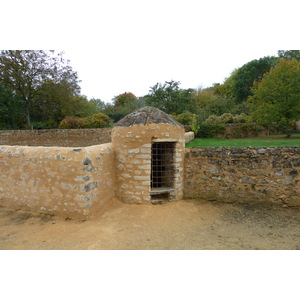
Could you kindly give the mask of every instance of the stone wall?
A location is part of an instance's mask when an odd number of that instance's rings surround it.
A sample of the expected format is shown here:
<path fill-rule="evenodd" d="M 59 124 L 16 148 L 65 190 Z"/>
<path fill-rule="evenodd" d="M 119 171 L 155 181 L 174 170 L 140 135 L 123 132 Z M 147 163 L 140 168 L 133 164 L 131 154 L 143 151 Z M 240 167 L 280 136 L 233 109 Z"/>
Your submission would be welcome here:
<path fill-rule="evenodd" d="M 47 147 L 5 146 L 0 146 L 0 198 L 2 206 L 29 208 L 36 211 L 59 214 L 69 217 L 88 217 L 98 212 L 103 204 L 111 200 L 114 196 L 114 176 L 115 172 L 114 155 L 112 144 L 101 145 L 83 148 Z"/>
<path fill-rule="evenodd" d="M 185 140 L 185 144 L 186 144 L 195 138 L 195 136 L 194 132 L 190 131 L 191 132 L 186 132 L 184 136 Z"/>
<path fill-rule="evenodd" d="M 209 200 L 220 200 L 228 202 L 270 202 L 294 206 L 300 206 L 300 147 L 251 148 L 253 147 L 242 148 L 226 147 L 214 148 L 208 147 L 206 148 L 194 148 L 186 149 L 185 158 L 184 193 L 184 198 L 201 198 Z"/>
<path fill-rule="evenodd" d="M 267 129 L 260 125 L 253 123 L 240 123 L 236 124 L 225 124 L 224 132 L 215 135 L 214 138 L 244 138 L 255 137 L 271 135 L 275 134 L 279 134 L 283 133 L 278 129 L 274 128 Z"/>
<path fill-rule="evenodd" d="M 43 146 L 48 147 L 52 146 L 67 147 L 83 147 L 102 144 L 111 142 L 111 128 L 98 128 L 96 129 L 62 129 L 40 130 L 20 130 L 4 131 L 0 131 L 0 145 L 10 145 L 33 146 Z"/>

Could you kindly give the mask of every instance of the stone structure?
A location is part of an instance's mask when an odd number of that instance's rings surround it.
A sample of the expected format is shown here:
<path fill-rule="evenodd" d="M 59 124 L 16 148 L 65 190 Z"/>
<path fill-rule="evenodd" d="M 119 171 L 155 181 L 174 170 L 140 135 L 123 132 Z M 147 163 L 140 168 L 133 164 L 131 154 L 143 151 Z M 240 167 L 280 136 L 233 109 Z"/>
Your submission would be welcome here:
<path fill-rule="evenodd" d="M 200 198 L 210 200 L 219 200 L 229 202 L 269 202 L 294 206 L 300 206 L 300 198 L 299 194 L 300 184 L 300 147 L 283 147 L 261 148 L 245 147 L 247 148 L 221 147 L 207 147 L 203 148 L 196 148 L 186 149 L 185 160 L 184 197 L 189 198 Z"/>
<path fill-rule="evenodd" d="M 299 189 L 300 185 L 300 147 L 248 148 L 223 147 L 219 148 L 198 148 L 184 149 L 185 141 L 194 137 L 190 134 L 185 134 L 184 129 L 178 122 L 158 109 L 147 107 L 134 112 L 118 122 L 112 130 L 112 142 L 88 147 L 39 147 L 17 146 L 0 146 L 0 206 L 16 207 L 20 208 L 24 207 L 41 212 L 58 214 L 67 217 L 89 218 L 101 211 L 103 205 L 116 198 L 125 203 L 160 203 L 164 200 L 179 200 L 183 198 L 201 198 L 209 200 L 236 201 L 240 202 L 257 201 L 271 202 L 300 207 Z"/>
<path fill-rule="evenodd" d="M 50 147 L 54 146 L 59 147 L 84 147 L 102 144 L 111 142 L 111 128 L 99 128 L 95 129 L 58 129 L 36 130 L 22 130 L 0 131 L 0 145 L 9 145 L 16 146 L 14 145 L 27 146 L 41 146 Z"/>
<path fill-rule="evenodd" d="M 112 142 L 116 155 L 116 163 L 117 167 L 116 174 L 116 192 L 117 198 L 126 203 L 149 203 L 159 202 L 163 199 L 169 199 L 178 200 L 182 198 L 183 176 L 183 166 L 185 139 L 184 127 L 170 116 L 155 108 L 145 107 L 130 114 L 118 122 L 113 129 L 112 134 Z"/>

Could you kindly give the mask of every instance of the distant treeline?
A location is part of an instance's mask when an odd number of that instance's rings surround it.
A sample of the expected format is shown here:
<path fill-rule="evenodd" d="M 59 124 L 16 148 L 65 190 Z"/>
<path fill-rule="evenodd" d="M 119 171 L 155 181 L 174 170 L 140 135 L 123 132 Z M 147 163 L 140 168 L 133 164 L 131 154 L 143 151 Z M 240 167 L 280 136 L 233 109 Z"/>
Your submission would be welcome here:
<path fill-rule="evenodd" d="M 179 121 L 185 125 L 190 125 L 196 133 L 201 132 L 200 128 L 207 128 L 226 123 L 247 122 L 254 122 L 266 126 L 291 127 L 295 121 L 300 119 L 300 50 L 279 50 L 278 55 L 260 58 L 249 62 L 232 72 L 230 76 L 222 83 L 215 83 L 211 87 L 203 89 L 180 89 L 180 82 L 172 80 L 156 84 L 149 88 L 149 94 L 137 98 L 132 92 L 126 92 L 113 98 L 111 103 L 106 103 L 98 99 L 90 99 L 80 94 L 80 90 L 77 72 L 73 71 L 69 61 L 65 60 L 62 53 L 56 53 L 52 51 L 30 51 L 22 50 L 14 51 L 0 51 L 0 129 L 18 129 L 77 128 L 108 127 L 136 109 L 146 106 L 154 106 L 172 115 Z"/>

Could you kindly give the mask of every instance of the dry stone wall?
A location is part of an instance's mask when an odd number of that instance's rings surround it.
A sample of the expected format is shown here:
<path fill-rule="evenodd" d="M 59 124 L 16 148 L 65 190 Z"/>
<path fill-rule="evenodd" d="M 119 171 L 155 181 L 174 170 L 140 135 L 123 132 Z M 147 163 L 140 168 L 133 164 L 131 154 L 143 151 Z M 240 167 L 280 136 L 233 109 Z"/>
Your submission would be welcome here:
<path fill-rule="evenodd" d="M 9 145 L 32 146 L 43 146 L 48 147 L 52 146 L 65 147 L 85 147 L 89 146 L 102 144 L 111 142 L 111 128 L 99 128 L 95 129 L 62 129 L 40 130 L 20 130 L 4 131 L 0 131 L 0 145 Z"/>
<path fill-rule="evenodd" d="M 258 202 L 262 201 L 295 206 L 300 206 L 300 147 L 289 147 L 257 148 L 247 147 L 243 148 L 225 147 L 215 148 L 207 147 L 205 148 L 194 148 L 186 149 L 185 158 L 184 193 L 185 198 L 195 197 L 210 200 L 220 200 L 228 202 Z"/>
<path fill-rule="evenodd" d="M 103 204 L 111 200 L 114 196 L 114 153 L 112 144 L 101 145 L 83 148 L 47 147 L 5 146 L 0 146 L 0 200 L 2 206 L 29 208 L 36 211 L 59 214 L 70 217 L 88 217 L 96 213 Z"/>

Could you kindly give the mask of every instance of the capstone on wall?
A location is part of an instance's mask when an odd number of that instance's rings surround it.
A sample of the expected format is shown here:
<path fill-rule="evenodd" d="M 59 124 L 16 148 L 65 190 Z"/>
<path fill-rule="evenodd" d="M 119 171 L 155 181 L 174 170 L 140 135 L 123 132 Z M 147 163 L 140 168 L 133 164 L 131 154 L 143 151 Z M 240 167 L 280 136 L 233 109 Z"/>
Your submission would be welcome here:
<path fill-rule="evenodd" d="M 269 202 L 294 206 L 300 206 L 300 147 L 289 147 L 257 148 L 247 147 L 243 148 L 225 147 L 207 147 L 203 148 L 194 148 L 186 149 L 185 155 L 184 198 L 200 198 L 208 200 L 219 200 L 227 202 Z"/>
<path fill-rule="evenodd" d="M 29 208 L 36 211 L 53 213 L 71 217 L 88 217 L 98 212 L 100 207 L 107 202 L 114 198 L 114 179 L 115 181 L 114 154 L 112 144 L 101 145 L 83 148 L 51 147 L 2 146 L 0 146 L 0 195 L 1 205 L 12 207 L 20 207 Z"/>

